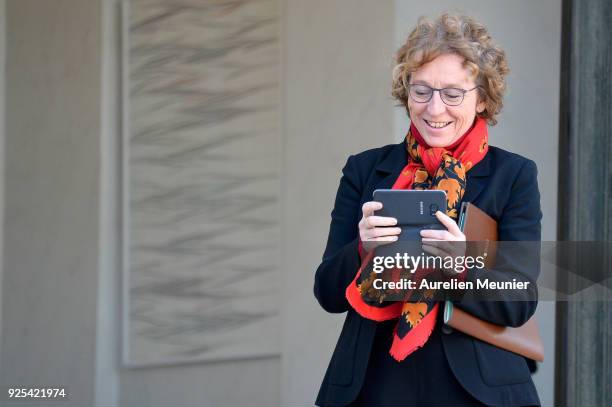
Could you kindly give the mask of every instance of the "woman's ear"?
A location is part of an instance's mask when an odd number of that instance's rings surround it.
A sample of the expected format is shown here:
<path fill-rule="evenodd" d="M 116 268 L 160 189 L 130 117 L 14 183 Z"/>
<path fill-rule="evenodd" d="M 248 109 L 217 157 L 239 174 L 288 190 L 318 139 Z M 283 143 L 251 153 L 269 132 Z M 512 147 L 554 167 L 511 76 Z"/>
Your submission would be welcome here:
<path fill-rule="evenodd" d="M 485 102 L 479 102 L 476 107 L 477 114 L 478 113 L 482 113 L 485 109 L 486 105 Z"/>

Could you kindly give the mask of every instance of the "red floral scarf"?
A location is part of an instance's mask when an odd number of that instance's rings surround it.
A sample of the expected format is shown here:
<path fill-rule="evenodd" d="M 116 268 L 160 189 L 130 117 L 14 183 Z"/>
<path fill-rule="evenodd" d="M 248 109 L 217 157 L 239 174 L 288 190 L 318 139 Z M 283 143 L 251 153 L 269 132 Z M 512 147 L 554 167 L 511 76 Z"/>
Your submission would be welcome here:
<path fill-rule="evenodd" d="M 466 173 L 484 157 L 488 150 L 488 134 L 486 122 L 483 118 L 477 118 L 472 128 L 452 145 L 445 148 L 429 147 L 412 124 L 407 136 L 408 163 L 403 169 L 391 189 L 436 189 L 445 191 L 447 198 L 447 214 L 456 221 L 466 185 Z M 425 297 L 415 302 L 402 301 L 384 302 L 385 294 L 379 290 L 377 294 L 380 301 L 366 301 L 363 297 L 367 294 L 371 296 L 373 289 L 371 282 L 374 278 L 371 263 L 375 251 L 371 251 L 364 257 L 354 280 L 346 289 L 346 297 L 351 306 L 363 317 L 376 321 L 383 321 L 398 318 L 390 353 L 397 361 L 402 361 L 413 352 L 424 345 L 434 328 L 440 304 Z M 415 277 L 417 281 L 432 270 L 417 270 Z"/>

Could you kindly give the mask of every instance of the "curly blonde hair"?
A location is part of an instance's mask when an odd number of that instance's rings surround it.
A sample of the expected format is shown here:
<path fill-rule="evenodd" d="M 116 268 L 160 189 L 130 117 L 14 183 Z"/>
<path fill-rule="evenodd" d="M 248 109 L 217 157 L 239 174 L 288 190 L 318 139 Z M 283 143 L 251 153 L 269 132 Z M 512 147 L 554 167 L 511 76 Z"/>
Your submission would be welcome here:
<path fill-rule="evenodd" d="M 407 86 L 410 80 L 410 75 L 422 66 L 443 54 L 456 54 L 464 58 L 464 65 L 472 74 L 478 87 L 480 100 L 485 103 L 484 111 L 477 114 L 493 126 L 497 123 L 496 117 L 501 111 L 503 104 L 503 96 L 506 88 L 505 77 L 509 71 L 505 52 L 493 41 L 486 28 L 481 24 L 468 16 L 445 13 L 432 22 L 423 16 L 419 19 L 415 28 L 410 34 L 405 42 L 397 52 L 393 71 L 392 96 L 396 99 L 408 110 L 408 95 Z"/>

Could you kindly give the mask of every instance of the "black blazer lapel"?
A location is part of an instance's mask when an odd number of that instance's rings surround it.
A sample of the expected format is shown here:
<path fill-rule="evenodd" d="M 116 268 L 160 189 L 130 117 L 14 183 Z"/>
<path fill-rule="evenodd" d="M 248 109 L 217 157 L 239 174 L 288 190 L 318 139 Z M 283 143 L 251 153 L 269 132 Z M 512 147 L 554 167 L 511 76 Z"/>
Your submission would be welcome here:
<path fill-rule="evenodd" d="M 491 167 L 491 155 L 487 154 L 481 161 L 468 171 L 466 179 L 466 189 L 462 201 L 465 202 L 474 202 L 485 188 L 488 184 Z"/>
<path fill-rule="evenodd" d="M 394 146 L 386 157 L 376 166 L 376 170 L 378 178 L 377 182 L 375 182 L 373 190 L 378 189 L 390 189 L 402 170 L 407 164 L 407 159 L 406 140 Z"/>

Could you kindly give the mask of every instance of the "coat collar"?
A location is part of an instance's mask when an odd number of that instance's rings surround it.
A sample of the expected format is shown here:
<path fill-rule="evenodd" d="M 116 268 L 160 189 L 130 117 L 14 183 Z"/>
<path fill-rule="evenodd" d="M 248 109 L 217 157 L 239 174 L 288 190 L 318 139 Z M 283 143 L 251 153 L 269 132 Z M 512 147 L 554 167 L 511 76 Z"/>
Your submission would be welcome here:
<path fill-rule="evenodd" d="M 375 186 L 376 189 L 390 189 L 399 175 L 401 171 L 407 164 L 407 155 L 406 142 L 405 140 L 400 143 L 393 145 L 388 153 L 376 166 L 376 171 L 383 177 Z"/>
<path fill-rule="evenodd" d="M 399 175 L 400 171 L 407 165 L 407 152 L 406 139 L 401 142 L 392 146 L 388 154 L 377 164 L 376 169 L 383 177 L 375 188 L 390 188 Z M 467 187 L 463 199 L 466 202 L 474 202 L 487 184 L 491 169 L 492 161 L 490 150 L 485 157 L 468 172 L 466 181 Z"/>
<path fill-rule="evenodd" d="M 388 154 L 380 161 L 376 167 L 376 170 L 382 173 L 398 173 L 406 166 L 407 162 L 407 152 L 406 141 L 405 139 L 400 143 L 396 144 L 392 146 Z"/>
<path fill-rule="evenodd" d="M 475 202 L 478 197 L 488 184 L 489 182 L 489 176 L 491 172 L 492 160 L 491 147 L 488 151 L 484 158 L 471 169 L 467 172 L 466 189 L 462 201 L 465 202 Z"/>

